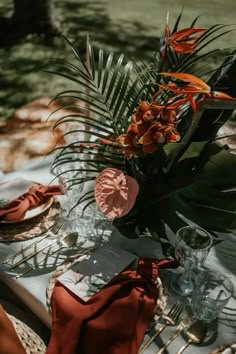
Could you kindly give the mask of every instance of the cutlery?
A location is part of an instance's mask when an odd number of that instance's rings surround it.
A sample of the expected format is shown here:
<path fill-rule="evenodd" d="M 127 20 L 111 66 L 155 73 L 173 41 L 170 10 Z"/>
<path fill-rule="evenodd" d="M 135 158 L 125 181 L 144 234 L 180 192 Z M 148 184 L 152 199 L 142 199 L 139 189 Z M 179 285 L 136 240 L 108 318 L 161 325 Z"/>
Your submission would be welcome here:
<path fill-rule="evenodd" d="M 173 326 L 176 324 L 183 309 L 183 304 L 177 302 L 177 303 L 173 305 L 173 306 L 167 314 L 168 315 L 163 315 L 162 318 L 164 321 L 165 322 L 155 333 L 140 349 L 138 353 L 141 354 L 146 350 L 159 334 L 169 325 Z"/>
<path fill-rule="evenodd" d="M 36 239 L 35 241 L 24 248 L 22 249 L 18 252 L 9 257 L 2 262 L 3 264 L 7 263 L 12 260 L 14 259 L 21 254 L 22 254 L 33 246 L 45 239 L 49 236 L 49 232 L 53 234 L 54 235 L 56 235 L 59 231 L 63 225 L 64 221 L 64 220 L 60 218 L 52 227 L 47 230 L 46 234 L 42 237 L 39 238 L 41 239 Z"/>
<path fill-rule="evenodd" d="M 33 252 L 32 252 L 28 255 L 10 267 L 10 270 L 12 270 L 24 263 L 30 259 L 35 256 L 42 251 L 48 247 L 50 247 L 59 242 L 61 241 L 59 240 L 61 239 L 57 238 L 56 239 L 49 243 L 48 243 L 37 250 Z"/>
<path fill-rule="evenodd" d="M 61 247 L 60 247 L 46 255 L 45 257 L 38 262 L 32 266 L 30 267 L 25 271 L 20 274 L 16 275 L 16 279 L 17 279 L 31 271 L 35 269 L 38 265 L 42 263 L 50 256 L 58 252 L 64 248 L 66 248 L 74 246 L 76 243 L 78 238 L 78 234 L 77 232 L 73 232 L 68 235 L 67 235 L 63 238 L 59 240 L 59 242 L 61 245 Z"/>
<path fill-rule="evenodd" d="M 191 319 L 192 318 L 187 317 L 183 319 L 178 326 L 175 332 L 165 344 L 156 352 L 154 353 L 157 354 L 162 354 L 165 350 L 177 337 L 186 327 L 189 323 Z"/>
<path fill-rule="evenodd" d="M 192 343 L 198 344 L 202 342 L 205 338 L 207 333 L 207 326 L 205 322 L 200 320 L 198 321 L 193 323 L 186 332 L 187 341 L 176 354 L 180 354 Z"/>

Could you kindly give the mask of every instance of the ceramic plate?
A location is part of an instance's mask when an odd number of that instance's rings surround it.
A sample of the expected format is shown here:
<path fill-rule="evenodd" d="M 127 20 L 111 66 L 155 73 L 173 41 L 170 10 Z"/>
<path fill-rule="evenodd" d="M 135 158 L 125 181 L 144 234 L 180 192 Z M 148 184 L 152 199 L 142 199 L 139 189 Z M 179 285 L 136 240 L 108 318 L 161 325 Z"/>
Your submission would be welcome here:
<path fill-rule="evenodd" d="M 27 211 L 23 219 L 15 221 L 0 221 L 0 223 L 5 224 L 21 223 L 29 220 L 43 213 L 51 207 L 53 203 L 54 199 L 54 197 L 52 196 L 44 203 L 32 209 Z"/>

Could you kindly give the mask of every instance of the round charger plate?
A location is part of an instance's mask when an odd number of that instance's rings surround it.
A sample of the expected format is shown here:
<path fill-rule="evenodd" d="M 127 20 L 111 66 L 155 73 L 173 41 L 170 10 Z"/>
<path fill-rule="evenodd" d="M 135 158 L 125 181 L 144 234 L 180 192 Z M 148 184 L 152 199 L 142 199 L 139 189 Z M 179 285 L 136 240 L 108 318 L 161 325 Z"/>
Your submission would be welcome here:
<path fill-rule="evenodd" d="M 0 241 L 2 242 L 17 241 L 21 241 L 33 238 L 41 235 L 47 231 L 55 222 L 57 216 L 61 210 L 60 202 L 53 198 L 53 202 L 50 207 L 47 208 L 43 213 L 28 220 L 23 223 L 15 223 L 11 224 L 9 223 L 5 224 L 1 224 L 0 233 Z"/>
<path fill-rule="evenodd" d="M 24 222 L 36 217 L 42 214 L 50 208 L 53 203 L 54 199 L 54 197 L 50 197 L 47 201 L 36 207 L 26 212 L 23 219 L 16 221 L 0 221 L 1 224 L 16 224 Z"/>
<path fill-rule="evenodd" d="M 68 259 L 67 261 L 57 267 L 50 277 L 46 291 L 46 301 L 48 308 L 49 312 L 51 312 L 51 299 L 54 287 L 57 279 L 60 275 L 64 274 L 74 261 L 75 260 Z"/>
<path fill-rule="evenodd" d="M 46 346 L 42 339 L 29 327 L 24 323 L 10 314 L 7 314 L 13 325 L 22 345 L 25 350 L 26 354 L 45 354 L 46 350 Z"/>

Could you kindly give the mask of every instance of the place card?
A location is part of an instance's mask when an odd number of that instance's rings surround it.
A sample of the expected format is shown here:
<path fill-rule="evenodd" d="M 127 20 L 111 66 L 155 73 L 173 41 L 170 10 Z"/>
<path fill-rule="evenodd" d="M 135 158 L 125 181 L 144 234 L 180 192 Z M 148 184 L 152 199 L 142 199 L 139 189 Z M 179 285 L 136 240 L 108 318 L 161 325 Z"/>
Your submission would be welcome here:
<path fill-rule="evenodd" d="M 59 281 L 71 291 L 84 301 L 88 301 L 90 297 L 96 293 L 106 285 L 112 278 L 118 274 L 134 261 L 137 257 L 137 256 L 116 245 L 109 244 L 109 245 L 100 248 L 95 252 L 81 261 L 79 261 L 71 266 L 72 267 L 56 279 Z"/>

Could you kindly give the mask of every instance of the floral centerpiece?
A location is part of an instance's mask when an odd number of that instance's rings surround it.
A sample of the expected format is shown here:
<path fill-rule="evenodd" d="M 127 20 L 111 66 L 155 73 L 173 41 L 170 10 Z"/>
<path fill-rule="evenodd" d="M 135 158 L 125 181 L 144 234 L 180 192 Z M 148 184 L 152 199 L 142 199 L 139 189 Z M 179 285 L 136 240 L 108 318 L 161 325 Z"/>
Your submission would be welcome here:
<path fill-rule="evenodd" d="M 196 26 L 197 17 L 189 28 L 179 29 L 182 12 L 171 30 L 167 22 L 160 46 L 154 55 L 151 63 L 127 59 L 125 55 L 106 54 L 103 49 L 95 50 L 88 38 L 86 60 L 82 56 L 77 48 L 66 38 L 77 59 L 77 65 L 59 60 L 57 70 L 49 70 L 77 83 L 79 88 L 59 93 L 54 99 L 71 98 L 77 101 L 72 106 L 79 111 L 60 118 L 54 126 L 72 123 L 74 128 L 65 134 L 78 137 L 62 148 L 55 148 L 59 151 L 52 167 L 74 161 L 81 161 L 80 171 L 86 172 L 82 178 L 78 178 L 74 183 L 95 182 L 94 187 L 78 199 L 78 204 L 82 202 L 88 205 L 96 201 L 99 209 L 128 237 L 136 237 L 146 230 L 154 237 L 164 240 L 166 236 L 166 226 L 174 231 L 189 223 L 195 223 L 215 234 L 219 232 L 231 232 L 235 227 L 235 215 L 236 157 L 227 145 L 221 145 L 217 133 L 219 129 L 230 117 L 232 112 L 236 107 L 236 89 L 232 73 L 235 68 L 235 50 L 227 51 L 220 65 L 213 70 L 207 70 L 206 65 L 216 54 L 222 53 L 222 49 L 205 50 L 209 44 L 231 31 L 226 25 L 216 25 L 206 28 Z"/>

